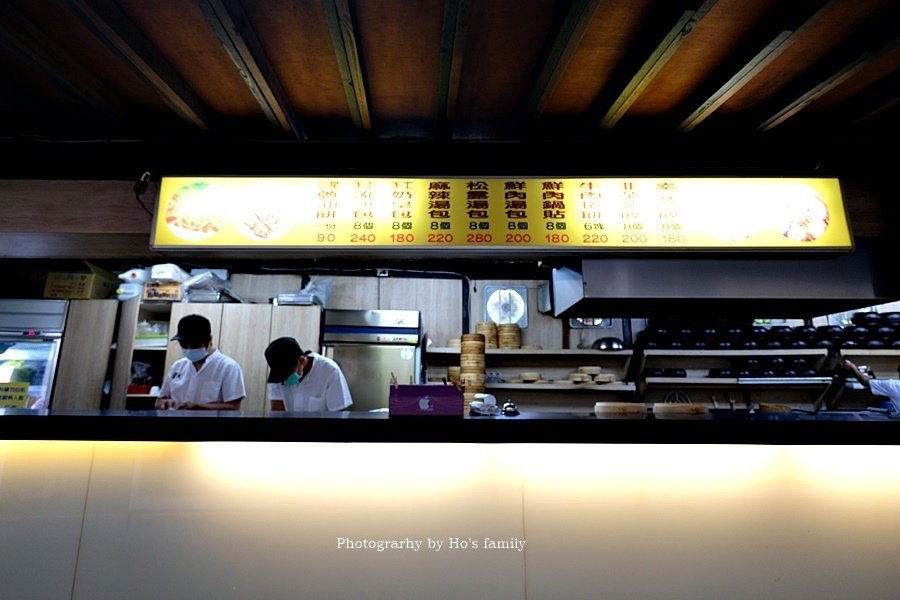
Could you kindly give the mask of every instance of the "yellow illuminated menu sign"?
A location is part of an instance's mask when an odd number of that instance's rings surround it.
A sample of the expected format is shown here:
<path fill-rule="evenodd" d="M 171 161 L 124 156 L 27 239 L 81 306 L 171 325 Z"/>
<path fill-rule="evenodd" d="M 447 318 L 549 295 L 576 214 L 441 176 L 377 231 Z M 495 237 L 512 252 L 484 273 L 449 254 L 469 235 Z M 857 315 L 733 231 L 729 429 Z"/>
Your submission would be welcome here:
<path fill-rule="evenodd" d="M 325 177 L 319 178 L 163 177 L 151 241 L 155 249 L 193 248 L 378 249 L 505 251 L 528 250 L 655 250 L 852 249 L 852 239 L 837 178 L 485 178 Z"/>

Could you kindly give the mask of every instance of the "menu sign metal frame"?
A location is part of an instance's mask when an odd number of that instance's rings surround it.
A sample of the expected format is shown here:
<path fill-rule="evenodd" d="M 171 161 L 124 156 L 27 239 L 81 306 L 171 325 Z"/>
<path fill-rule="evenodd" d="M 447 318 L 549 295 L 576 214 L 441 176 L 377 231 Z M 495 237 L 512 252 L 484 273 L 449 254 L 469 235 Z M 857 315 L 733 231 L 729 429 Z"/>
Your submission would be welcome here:
<path fill-rule="evenodd" d="M 744 178 L 610 177 L 594 178 L 510 177 L 195 177 L 162 177 L 150 244 L 155 250 L 248 249 L 343 251 L 365 250 L 471 253 L 646 251 L 847 251 L 854 247 L 839 181 L 834 178 Z"/>

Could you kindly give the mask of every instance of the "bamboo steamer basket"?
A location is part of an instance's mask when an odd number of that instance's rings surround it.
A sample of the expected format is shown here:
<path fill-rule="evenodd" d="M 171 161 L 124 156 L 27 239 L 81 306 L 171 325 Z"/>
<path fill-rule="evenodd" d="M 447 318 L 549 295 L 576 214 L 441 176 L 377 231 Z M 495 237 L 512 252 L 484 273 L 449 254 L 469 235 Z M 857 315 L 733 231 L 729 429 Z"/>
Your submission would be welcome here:
<path fill-rule="evenodd" d="M 466 334 L 462 336 L 460 354 L 460 365 L 461 371 L 466 372 L 478 371 L 483 374 L 485 370 L 485 338 L 483 334 Z"/>
<path fill-rule="evenodd" d="M 653 413 L 659 415 L 680 415 L 687 414 L 691 415 L 698 414 L 705 414 L 709 412 L 707 404 L 699 404 L 658 403 L 654 403 L 652 406 Z"/>
<path fill-rule="evenodd" d="M 460 360 L 460 367 L 461 371 L 468 372 L 476 371 L 484 373 L 486 368 L 484 355 L 461 355 Z"/>
<path fill-rule="evenodd" d="M 496 324 L 491 321 L 482 321 L 475 324 L 475 333 L 484 335 L 486 348 L 498 348 L 498 329 Z"/>
<path fill-rule="evenodd" d="M 500 324 L 498 327 L 498 342 L 499 348 L 508 349 L 517 349 L 521 348 L 521 330 L 517 324 Z"/>
<path fill-rule="evenodd" d="M 596 402 L 594 408 L 595 415 L 629 415 L 642 418 L 646 416 L 647 412 L 646 407 L 644 403 L 628 402 Z"/>
<path fill-rule="evenodd" d="M 461 342 L 460 351 L 461 355 L 484 355 L 486 345 L 482 337 L 482 341 L 468 341 L 464 340 Z"/>
<path fill-rule="evenodd" d="M 460 376 L 460 382 L 464 387 L 466 391 L 483 392 L 485 385 L 485 374 L 482 372 L 473 372 L 461 371 Z"/>
<path fill-rule="evenodd" d="M 464 401 L 464 412 L 468 414 L 474 394 L 484 392 L 486 375 L 485 362 L 485 334 L 480 333 L 464 334 L 461 338 L 459 382 L 463 389 Z"/>
<path fill-rule="evenodd" d="M 483 344 L 485 343 L 485 335 L 481 333 L 470 333 L 461 335 L 461 343 L 472 342 L 479 342 Z"/>

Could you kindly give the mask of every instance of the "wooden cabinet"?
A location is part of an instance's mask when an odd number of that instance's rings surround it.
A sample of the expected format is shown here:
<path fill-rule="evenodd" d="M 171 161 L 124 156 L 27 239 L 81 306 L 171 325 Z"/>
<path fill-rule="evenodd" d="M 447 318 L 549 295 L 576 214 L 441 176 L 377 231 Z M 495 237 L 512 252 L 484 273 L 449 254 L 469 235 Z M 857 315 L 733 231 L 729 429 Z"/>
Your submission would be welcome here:
<path fill-rule="evenodd" d="M 148 389 L 141 390 L 129 389 L 132 379 L 132 364 L 141 363 L 149 366 L 149 386 L 160 386 L 166 369 L 165 359 L 169 339 L 174 333 L 174 329 L 170 330 L 170 315 L 173 304 L 169 302 L 143 302 L 139 297 L 120 302 L 119 328 L 116 344 L 113 375 L 110 393 L 110 409 L 148 409 L 153 407 L 155 397 L 150 394 Z M 157 329 L 155 335 L 138 336 L 142 324 L 156 325 Z"/>
<path fill-rule="evenodd" d="M 487 374 L 494 374 L 500 381 L 485 381 L 485 391 L 495 395 L 500 403 L 510 400 L 518 404 L 521 410 L 559 412 L 592 410 L 595 402 L 603 400 L 635 400 L 636 385 L 625 381 L 632 355 L 630 350 L 607 352 L 587 349 L 571 350 L 491 349 L 485 351 L 485 370 Z M 448 367 L 459 366 L 460 349 L 456 348 L 429 348 L 426 354 L 429 381 L 439 381 L 447 377 Z M 601 375 L 612 375 L 613 381 L 605 383 L 571 381 L 570 374 L 579 372 L 580 367 L 599 368 Z M 540 377 L 535 381 L 522 381 L 522 373 L 533 373 Z"/>
<path fill-rule="evenodd" d="M 69 304 L 65 330 L 59 356 L 52 403 L 53 409 L 100 409 L 102 400 L 103 388 L 107 376 L 110 357 L 110 349 L 114 333 L 118 306 L 118 300 L 72 300 Z"/>
<path fill-rule="evenodd" d="M 144 394 L 129 394 L 127 390 L 133 361 L 151 361 L 158 376 L 153 385 L 160 385 L 165 372 L 182 354 L 178 344 L 167 341 L 175 334 L 179 320 L 187 314 L 201 314 L 210 321 L 213 346 L 234 359 L 242 366 L 247 396 L 242 404 L 242 410 L 256 412 L 267 409 L 265 381 L 269 371 L 264 357 L 265 348 L 272 339 L 286 335 L 297 338 L 303 348 L 318 351 L 322 308 L 318 306 L 281 306 L 265 304 L 175 303 L 155 303 L 141 302 L 136 299 L 124 302 L 121 318 L 111 408 L 152 408 L 155 397 Z M 169 330 L 161 345 L 148 348 L 137 347 L 135 339 L 138 323 L 151 317 L 166 321 Z"/>

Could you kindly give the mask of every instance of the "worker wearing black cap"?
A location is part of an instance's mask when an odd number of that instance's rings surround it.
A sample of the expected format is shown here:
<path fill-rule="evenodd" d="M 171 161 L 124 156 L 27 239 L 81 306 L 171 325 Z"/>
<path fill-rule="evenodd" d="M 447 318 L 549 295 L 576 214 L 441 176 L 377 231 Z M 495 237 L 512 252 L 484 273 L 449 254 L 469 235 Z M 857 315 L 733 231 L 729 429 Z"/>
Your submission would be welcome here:
<path fill-rule="evenodd" d="M 268 379 L 268 395 L 272 411 L 321 412 L 331 412 L 344 410 L 353 404 L 348 384 L 338 364 L 328 357 L 309 351 L 303 351 L 296 339 L 289 337 L 281 337 L 271 342 L 265 352 L 265 357 L 270 368 Z"/>
<path fill-rule="evenodd" d="M 193 314 L 184 317 L 178 322 L 177 334 L 171 339 L 181 346 L 183 357 L 173 363 L 166 375 L 156 401 L 156 409 L 225 410 L 238 410 L 246 394 L 242 370 L 237 362 L 212 347 L 212 340 L 210 322 L 203 315 Z"/>

